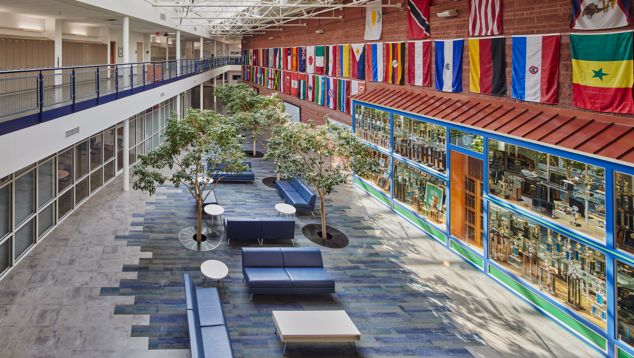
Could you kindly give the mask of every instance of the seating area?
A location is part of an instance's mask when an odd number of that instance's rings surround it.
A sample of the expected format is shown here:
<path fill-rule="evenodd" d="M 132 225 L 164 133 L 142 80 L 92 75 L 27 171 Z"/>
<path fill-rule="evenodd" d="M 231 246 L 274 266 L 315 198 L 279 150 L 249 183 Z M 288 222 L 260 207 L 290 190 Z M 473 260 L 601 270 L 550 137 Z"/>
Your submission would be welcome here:
<path fill-rule="evenodd" d="M 303 248 L 242 248 L 242 270 L 245 282 L 252 296 L 256 294 L 330 294 L 335 293 L 335 281 L 325 268 L 320 249 L 315 247 L 307 247 Z"/>
<path fill-rule="evenodd" d="M 304 181 L 296 178 L 293 178 L 289 180 L 277 180 L 275 185 L 280 195 L 284 200 L 287 203 L 294 206 L 299 212 L 314 212 L 316 200 L 316 196 Z"/>
<path fill-rule="evenodd" d="M 258 242 L 261 246 L 264 242 L 284 240 L 289 240 L 295 245 L 294 237 L 295 233 L 295 220 L 291 218 L 274 217 L 262 218 L 247 218 L 233 217 L 224 219 L 225 235 L 228 243 L 235 241 L 246 243 Z"/>
<path fill-rule="evenodd" d="M 247 169 L 241 172 L 236 173 L 226 172 L 223 165 L 218 165 L 214 170 L 211 176 L 213 180 L 222 183 L 251 183 L 255 181 L 255 176 L 251 166 L 250 162 L 243 163 L 247 166 Z"/>
<path fill-rule="evenodd" d="M 217 288 L 199 288 L 194 285 L 188 273 L 183 274 L 186 302 L 187 317 L 191 355 L 192 358 L 231 358 L 233 355 L 231 344 L 225 323 L 225 318 Z"/>

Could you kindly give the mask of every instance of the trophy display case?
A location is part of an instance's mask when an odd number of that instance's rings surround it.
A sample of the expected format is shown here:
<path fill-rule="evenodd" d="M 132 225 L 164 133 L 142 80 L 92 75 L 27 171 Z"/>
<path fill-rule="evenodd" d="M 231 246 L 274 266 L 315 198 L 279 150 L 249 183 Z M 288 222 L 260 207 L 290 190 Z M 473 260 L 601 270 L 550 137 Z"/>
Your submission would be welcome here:
<path fill-rule="evenodd" d="M 440 172 L 445 172 L 446 168 L 446 129 L 441 126 L 424 122 L 403 116 L 394 114 L 393 137 L 394 152 L 406 158 L 433 169 Z"/>
<path fill-rule="evenodd" d="M 422 171 L 411 167 L 404 163 L 395 160 L 393 165 L 394 187 L 394 199 L 407 206 L 419 215 L 444 228 L 446 220 L 446 187 L 445 182 Z"/>
<path fill-rule="evenodd" d="M 388 149 L 390 148 L 390 116 L 389 112 L 363 106 L 356 105 L 355 110 L 355 134 L 360 138 L 378 146 Z"/>

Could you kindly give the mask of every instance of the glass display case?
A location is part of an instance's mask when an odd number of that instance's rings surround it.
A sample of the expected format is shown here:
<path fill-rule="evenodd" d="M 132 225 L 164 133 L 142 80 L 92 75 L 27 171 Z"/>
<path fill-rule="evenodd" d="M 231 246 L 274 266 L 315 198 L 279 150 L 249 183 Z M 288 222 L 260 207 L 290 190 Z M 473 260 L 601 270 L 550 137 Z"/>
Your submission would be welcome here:
<path fill-rule="evenodd" d="M 355 132 L 357 137 L 384 148 L 389 149 L 390 147 L 390 116 L 389 112 L 358 105 L 355 108 Z"/>
<path fill-rule="evenodd" d="M 542 292 L 562 302 L 575 311 L 600 327 L 605 328 L 607 319 L 606 288 L 606 259 L 604 254 L 589 247 L 557 233 L 525 217 L 491 204 L 489 210 L 489 254 L 491 259 L 532 284 Z"/>
<path fill-rule="evenodd" d="M 384 192 L 389 196 L 390 194 L 390 160 L 389 156 L 380 152 L 375 150 L 371 150 L 372 156 L 378 161 L 379 165 L 379 169 L 376 173 L 361 177 L 367 180 L 373 184 Z"/>
<path fill-rule="evenodd" d="M 444 127 L 420 121 L 400 115 L 394 115 L 393 137 L 394 152 L 404 157 L 441 172 L 445 172 L 446 166 L 446 131 Z"/>
<path fill-rule="evenodd" d="M 489 190 L 490 194 L 523 207 L 541 216 L 600 241 L 605 241 L 605 170 L 599 167 L 498 141 L 489 140 Z"/>
<path fill-rule="evenodd" d="M 615 218 L 615 243 L 618 248 L 634 254 L 634 195 L 633 190 L 634 180 L 634 176 L 617 172 L 615 175 L 614 186 L 615 210 L 614 214 Z"/>
<path fill-rule="evenodd" d="M 410 167 L 405 164 L 395 160 L 393 164 L 394 195 L 394 199 L 407 206 L 416 213 L 432 222 L 437 224 L 442 227 L 446 222 L 446 187 L 445 182 L 422 171 Z"/>
<path fill-rule="evenodd" d="M 484 152 L 484 140 L 482 136 L 475 134 L 470 133 L 455 129 L 450 129 L 450 143 L 459 147 L 461 147 L 475 152 L 482 153 Z"/>
<path fill-rule="evenodd" d="M 634 346 L 634 267 L 623 262 L 617 261 L 617 280 L 616 284 L 617 288 L 616 314 L 617 320 L 617 338 L 624 342 Z"/>

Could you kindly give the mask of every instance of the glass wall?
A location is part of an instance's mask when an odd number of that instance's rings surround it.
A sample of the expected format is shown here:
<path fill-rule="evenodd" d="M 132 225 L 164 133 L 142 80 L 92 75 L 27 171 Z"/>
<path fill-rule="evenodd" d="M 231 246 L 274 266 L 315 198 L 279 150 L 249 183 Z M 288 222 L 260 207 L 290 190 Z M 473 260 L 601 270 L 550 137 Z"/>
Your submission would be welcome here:
<path fill-rule="evenodd" d="M 625 263 L 617 261 L 617 276 L 616 280 L 617 294 L 616 308 L 617 324 L 617 338 L 633 346 L 634 346 L 634 267 Z"/>
<path fill-rule="evenodd" d="M 494 140 L 489 140 L 489 190 L 490 194 L 523 207 L 541 216 L 600 241 L 605 241 L 605 172 L 602 168 L 518 146 Z"/>
<path fill-rule="evenodd" d="M 372 156 L 378 160 L 380 169 L 376 174 L 367 176 L 361 176 L 365 179 L 369 181 L 384 192 L 386 195 L 390 196 L 390 160 L 389 156 L 385 154 L 375 150 L 371 150 Z"/>
<path fill-rule="evenodd" d="M 395 160 L 393 166 L 394 170 L 393 174 L 394 186 L 394 199 L 408 207 L 422 217 L 443 227 L 446 222 L 446 187 L 444 181 L 411 167 L 404 163 Z"/>
<path fill-rule="evenodd" d="M 475 152 L 482 153 L 484 152 L 484 141 L 482 136 L 470 133 L 455 129 L 450 129 L 450 140 L 451 144 L 470 150 Z"/>
<path fill-rule="evenodd" d="M 358 137 L 381 147 L 388 149 L 390 148 L 390 117 L 389 112 L 379 110 L 367 107 L 357 106 L 355 112 L 355 132 Z"/>
<path fill-rule="evenodd" d="M 533 285 L 541 291 L 560 301 L 600 327 L 606 327 L 606 262 L 605 255 L 565 236 L 557 233 L 528 218 L 491 204 L 489 208 L 489 252 L 490 258 Z"/>
<path fill-rule="evenodd" d="M 444 127 L 420 121 L 399 115 L 394 115 L 393 142 L 395 153 L 441 172 L 444 172 L 446 168 L 446 131 Z"/>
<path fill-rule="evenodd" d="M 614 186 L 615 208 L 615 243 L 618 248 L 634 254 L 634 191 L 634 176 L 617 172 L 615 175 Z"/>

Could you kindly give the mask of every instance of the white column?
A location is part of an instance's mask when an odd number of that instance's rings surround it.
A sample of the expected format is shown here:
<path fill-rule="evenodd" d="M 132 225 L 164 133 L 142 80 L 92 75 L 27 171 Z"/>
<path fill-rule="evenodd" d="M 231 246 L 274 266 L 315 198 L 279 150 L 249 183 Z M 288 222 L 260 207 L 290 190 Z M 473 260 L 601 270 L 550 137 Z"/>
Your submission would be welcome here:
<path fill-rule="evenodd" d="M 176 108 L 177 118 L 180 119 L 181 119 L 181 94 L 178 94 L 176 97 Z"/>
<path fill-rule="evenodd" d="M 181 59 L 181 49 L 180 32 L 178 29 L 176 32 L 176 51 L 177 71 L 177 76 L 181 76 L 181 63 L 179 62 Z"/>
<path fill-rule="evenodd" d="M 217 99 L 215 91 L 217 87 L 217 76 L 215 76 L 213 82 L 213 89 L 214 93 L 213 100 L 213 105 L 214 111 L 218 112 L 217 111 Z"/>
<path fill-rule="evenodd" d="M 199 58 L 202 60 L 204 58 L 203 53 L 203 37 L 200 37 L 200 47 L 199 45 L 200 49 Z"/>
<path fill-rule="evenodd" d="M 128 18 L 127 16 L 123 18 L 122 45 L 124 50 L 123 53 L 123 63 L 129 63 L 130 61 L 130 45 L 129 20 L 129 16 Z"/>
<path fill-rule="evenodd" d="M 54 67 L 63 67 L 62 47 L 63 49 L 63 35 L 62 37 L 63 29 L 63 20 L 55 19 L 55 23 L 54 50 Z M 55 70 L 55 85 L 61 85 L 63 81 L 62 74 L 62 70 Z"/>
<path fill-rule="evenodd" d="M 130 150 L 129 145 L 130 141 L 129 140 L 129 118 L 125 118 L 123 125 L 123 191 L 130 191 L 130 181 L 129 160 L 129 154 Z"/>
<path fill-rule="evenodd" d="M 165 60 L 168 61 L 169 61 L 169 39 L 166 35 L 165 39 L 166 45 L 165 47 L 166 51 Z"/>

